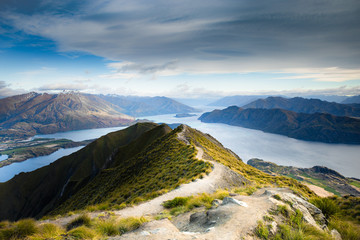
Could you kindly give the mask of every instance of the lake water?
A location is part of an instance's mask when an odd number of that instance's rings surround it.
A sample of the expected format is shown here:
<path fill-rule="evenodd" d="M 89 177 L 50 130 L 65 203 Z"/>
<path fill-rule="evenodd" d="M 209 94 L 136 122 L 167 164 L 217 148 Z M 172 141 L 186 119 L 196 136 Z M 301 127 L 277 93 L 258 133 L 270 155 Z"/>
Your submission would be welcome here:
<path fill-rule="evenodd" d="M 8 155 L 0 155 L 0 161 L 6 160 L 8 157 Z"/>
<path fill-rule="evenodd" d="M 303 167 L 312 167 L 316 165 L 325 166 L 335 170 L 347 177 L 355 177 L 360 178 L 360 145 L 330 144 L 302 141 L 275 134 L 265 133 L 261 131 L 226 125 L 227 124 L 204 123 L 196 119 L 202 114 L 197 113 L 197 116 L 186 118 L 174 118 L 175 114 L 142 117 L 156 122 L 175 123 L 184 123 L 205 133 L 209 133 L 218 140 L 226 147 L 230 149 L 240 156 L 244 162 L 252 158 L 258 158 L 281 165 Z M 6 181 L 10 179 L 15 175 L 21 172 L 31 171 L 51 163 L 57 159 L 80 149 L 80 148 L 61 149 L 51 155 L 30 159 L 20 163 L 15 163 L 0 169 L 0 182 Z M 34 136 L 44 138 L 66 138 L 75 141 L 79 141 L 97 138 L 110 132 L 123 129 L 126 127 L 117 127 L 113 128 L 109 128 L 82 130 Z"/>
<path fill-rule="evenodd" d="M 81 141 L 98 138 L 108 133 L 124 129 L 127 126 L 125 126 L 121 127 L 102 128 L 94 129 L 78 130 L 74 131 L 62 132 L 51 134 L 35 135 L 34 138 L 44 138 L 69 139 L 73 141 Z"/>
<path fill-rule="evenodd" d="M 9 180 L 17 174 L 21 172 L 29 172 L 35 170 L 39 168 L 47 165 L 64 156 L 68 155 L 81 149 L 84 146 L 82 146 L 78 147 L 65 149 L 60 149 L 50 155 L 37 157 L 36 158 L 32 158 L 22 162 L 14 163 L 10 165 L 0 168 L 0 182 L 4 182 Z"/>

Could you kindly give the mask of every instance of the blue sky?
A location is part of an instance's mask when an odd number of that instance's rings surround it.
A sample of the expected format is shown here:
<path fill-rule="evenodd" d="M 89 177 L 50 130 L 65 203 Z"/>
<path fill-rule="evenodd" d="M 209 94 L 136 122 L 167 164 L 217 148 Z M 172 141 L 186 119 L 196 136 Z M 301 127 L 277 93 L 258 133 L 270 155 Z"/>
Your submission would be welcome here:
<path fill-rule="evenodd" d="M 355 95 L 360 94 L 360 2 L 356 0 L 305 0 L 301 1 L 293 0 L 284 1 L 276 0 L 210 0 L 206 1 L 192 0 L 167 1 L 161 0 L 108 0 L 98 1 L 2 0 L 0 6 L 0 97 L 31 91 L 50 92 L 73 90 L 92 93 L 109 93 L 125 95 L 162 95 L 181 98 L 194 97 L 215 97 L 239 94 L 326 94 Z"/>

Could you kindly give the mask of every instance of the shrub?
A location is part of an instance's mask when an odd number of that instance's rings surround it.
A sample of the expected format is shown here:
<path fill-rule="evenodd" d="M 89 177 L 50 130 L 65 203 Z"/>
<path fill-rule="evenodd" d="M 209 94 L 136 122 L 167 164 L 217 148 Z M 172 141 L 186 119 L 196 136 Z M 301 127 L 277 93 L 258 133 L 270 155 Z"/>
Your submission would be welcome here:
<path fill-rule="evenodd" d="M 323 213 L 326 218 L 328 218 L 334 215 L 338 212 L 339 212 L 339 208 L 333 200 L 329 198 L 314 198 L 310 200 L 310 202 L 320 209 Z"/>
<path fill-rule="evenodd" d="M 85 225 L 85 226 L 89 227 L 91 223 L 91 220 L 89 216 L 85 214 L 83 214 L 76 218 L 66 225 L 66 230 L 68 231 L 74 228 Z"/>
<path fill-rule="evenodd" d="M 185 206 L 189 199 L 190 198 L 184 197 L 175 197 L 174 199 L 170 200 L 164 202 L 163 205 L 166 208 L 172 208 L 180 206 Z"/>
<path fill-rule="evenodd" d="M 274 197 L 273 198 L 280 201 L 281 199 L 280 195 L 276 194 L 272 196 Z"/>

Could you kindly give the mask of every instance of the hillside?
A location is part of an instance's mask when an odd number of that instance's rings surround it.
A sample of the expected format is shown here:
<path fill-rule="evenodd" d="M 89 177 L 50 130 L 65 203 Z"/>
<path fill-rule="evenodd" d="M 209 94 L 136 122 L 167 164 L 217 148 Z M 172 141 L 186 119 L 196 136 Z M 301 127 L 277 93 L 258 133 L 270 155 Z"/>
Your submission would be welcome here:
<path fill-rule="evenodd" d="M 269 97 L 265 99 L 259 99 L 243 106 L 243 108 L 250 108 L 273 109 L 277 109 L 275 108 L 283 109 L 300 113 L 306 113 L 310 114 L 315 113 L 326 113 L 338 116 L 347 116 L 360 117 L 360 108 L 343 104 L 332 102 L 323 101 L 318 99 L 307 99 L 299 97 L 292 98 L 274 97 Z"/>
<path fill-rule="evenodd" d="M 46 134 L 64 131 L 94 128 L 108 127 L 126 125 L 132 122 L 134 118 L 121 113 L 121 109 L 93 95 L 86 95 L 78 93 L 40 94 L 32 92 L 31 93 L 0 99 L 0 137 L 22 137 L 31 136 L 37 134 Z"/>
<path fill-rule="evenodd" d="M 258 169 L 267 173 L 286 176 L 294 178 L 302 182 L 318 186 L 334 194 L 339 195 L 349 195 L 360 196 L 360 189 L 355 186 L 360 186 L 360 181 L 351 178 L 347 178 L 343 176 L 337 172 L 331 169 L 321 166 L 315 166 L 311 168 L 300 168 L 289 166 L 281 166 L 271 162 L 264 161 L 260 159 L 251 159 L 246 163 Z"/>
<path fill-rule="evenodd" d="M 184 104 L 178 102 L 170 98 L 164 97 L 145 97 L 131 96 L 109 95 L 98 95 L 98 97 L 119 107 L 123 113 L 133 116 L 137 117 L 146 116 L 168 114 L 198 112 L 198 110 Z"/>
<path fill-rule="evenodd" d="M 222 110 L 215 110 L 211 112 L 204 113 L 199 119 L 203 122 L 212 123 L 223 123 L 231 125 L 260 130 L 271 133 L 279 134 L 302 140 L 323 142 L 328 143 L 337 143 L 360 144 L 360 120 L 358 119 L 346 117 L 339 117 L 328 114 L 320 113 L 310 114 L 300 113 L 279 109 L 244 109 L 233 106 Z"/>
<path fill-rule="evenodd" d="M 175 187 L 182 177 L 184 182 L 209 168 L 205 163 L 193 160 L 195 154 L 193 149 L 178 141 L 173 137 L 175 133 L 170 134 L 171 130 L 167 125 L 159 125 L 151 123 L 139 123 L 121 131 L 111 133 L 98 139 L 77 152 L 62 158 L 47 166 L 29 173 L 22 173 L 7 182 L 0 184 L 0 215 L 2 219 L 14 219 L 40 216 L 54 209 L 65 209 L 82 208 L 88 205 L 95 204 L 105 201 L 116 200 L 117 205 L 123 202 L 131 202 L 138 196 L 144 196 L 149 193 Z M 173 169 L 173 175 L 168 175 L 168 172 L 161 168 L 165 166 Z M 156 178 L 166 177 L 163 182 L 156 182 Z M 135 183 L 138 187 L 137 191 L 132 187 Z M 154 183 L 150 188 L 146 185 L 150 183 Z M 170 164 L 178 164 L 175 168 Z M 148 181 L 152 178 L 155 182 Z M 190 173 L 188 168 L 193 169 Z M 159 160 L 162 164 L 158 164 Z"/>

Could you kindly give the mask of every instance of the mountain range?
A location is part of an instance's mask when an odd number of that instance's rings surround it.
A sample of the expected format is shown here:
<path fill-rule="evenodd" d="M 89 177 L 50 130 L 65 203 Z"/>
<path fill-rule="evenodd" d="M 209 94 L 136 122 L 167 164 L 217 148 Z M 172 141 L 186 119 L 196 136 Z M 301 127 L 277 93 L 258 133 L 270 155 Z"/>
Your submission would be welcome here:
<path fill-rule="evenodd" d="M 43 134 L 54 133 L 60 131 L 66 131 L 82 129 L 96 128 L 126 125 L 134 121 L 134 118 L 120 112 L 120 108 L 105 101 L 93 95 L 86 95 L 77 93 L 43 94 L 32 92 L 31 93 L 0 99 L 0 135 L 8 137 L 10 136 L 17 137 L 31 136 L 37 134 Z"/>
<path fill-rule="evenodd" d="M 98 97 L 117 106 L 121 109 L 121 112 L 127 114 L 131 116 L 137 117 L 166 114 L 183 113 L 198 112 L 198 110 L 167 97 L 148 97 L 132 96 L 110 95 L 98 95 Z"/>
<path fill-rule="evenodd" d="M 219 106 L 223 107 L 232 106 L 236 106 L 241 107 L 254 101 L 259 99 L 263 99 L 269 97 L 274 97 L 277 95 L 236 95 L 232 96 L 227 96 L 219 99 L 208 104 L 210 106 Z M 303 98 L 310 99 L 318 99 L 323 101 L 341 103 L 343 104 L 360 103 L 360 101 L 359 96 L 349 96 L 351 97 L 346 96 L 332 95 L 305 95 L 307 96 L 302 96 Z M 281 96 L 280 97 L 290 98 L 291 97 Z"/>
<path fill-rule="evenodd" d="M 313 114 L 299 113 L 282 109 L 273 109 L 251 108 L 246 109 L 232 106 L 222 110 L 216 110 L 202 114 L 199 119 L 203 122 L 212 123 L 223 123 L 231 125 L 261 130 L 265 132 L 279 134 L 302 140 L 323 142 L 328 143 L 337 143 L 360 144 L 360 119 L 336 116 L 324 113 L 315 113 Z"/>
<path fill-rule="evenodd" d="M 156 115 L 160 114 L 193 112 L 197 110 L 166 97 L 128 97 L 113 95 L 98 95 L 84 94 L 73 92 L 54 94 L 42 94 L 31 92 L 31 93 L 0 99 L 0 136 L 3 140 L 9 138 L 22 138 L 39 134 L 47 134 L 64 131 L 119 126 L 128 125 L 135 120 L 134 116 Z"/>
<path fill-rule="evenodd" d="M 252 108 L 273 109 L 278 108 L 296 112 L 301 113 L 327 113 L 338 116 L 349 116 L 360 117 L 360 108 L 352 106 L 345 104 L 339 104 L 339 103 L 323 101 L 318 99 L 307 99 L 299 97 L 292 98 L 274 97 L 269 97 L 264 99 L 259 99 L 252 102 L 243 106 L 243 108 Z"/>

